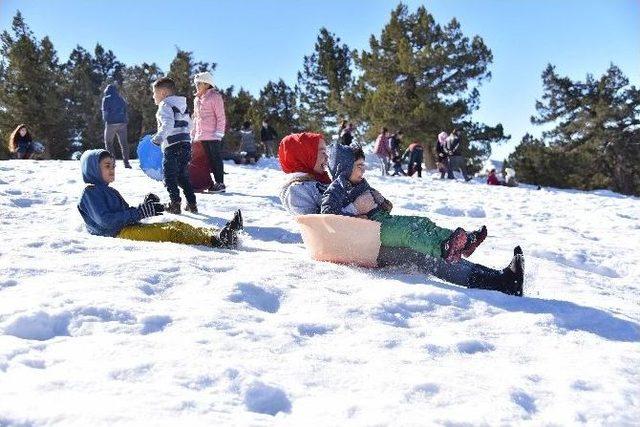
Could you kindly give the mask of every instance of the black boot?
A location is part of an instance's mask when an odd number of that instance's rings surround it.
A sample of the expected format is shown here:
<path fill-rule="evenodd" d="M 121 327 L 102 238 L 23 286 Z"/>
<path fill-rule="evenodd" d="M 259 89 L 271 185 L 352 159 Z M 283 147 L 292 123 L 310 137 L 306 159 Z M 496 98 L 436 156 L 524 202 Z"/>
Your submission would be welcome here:
<path fill-rule="evenodd" d="M 237 210 L 234 214 L 233 219 L 226 224 L 232 229 L 237 231 L 243 229 L 243 220 L 241 210 Z"/>
<path fill-rule="evenodd" d="M 508 267 L 503 270 L 503 289 L 500 291 L 509 295 L 523 296 L 524 263 L 524 259 L 522 249 L 518 246 L 514 248 L 514 256 Z"/>
<path fill-rule="evenodd" d="M 211 245 L 214 247 L 227 248 L 232 249 L 237 247 L 238 239 L 236 230 L 230 228 L 228 224 L 220 230 L 216 235 L 212 236 L 211 241 Z"/>

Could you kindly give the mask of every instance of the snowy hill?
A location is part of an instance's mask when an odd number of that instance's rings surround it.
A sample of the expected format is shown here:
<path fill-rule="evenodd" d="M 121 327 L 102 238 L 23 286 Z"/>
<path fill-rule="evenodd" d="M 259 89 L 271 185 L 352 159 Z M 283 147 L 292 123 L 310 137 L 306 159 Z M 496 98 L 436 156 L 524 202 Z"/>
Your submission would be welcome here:
<path fill-rule="evenodd" d="M 490 236 L 470 260 L 501 268 L 507 264 L 516 243 L 524 248 L 527 267 L 524 298 L 457 287 L 411 271 L 373 270 L 315 262 L 308 258 L 295 224 L 280 207 L 277 195 L 283 177 L 274 160 L 255 167 L 226 164 L 228 194 L 199 196 L 200 215 L 183 215 L 179 218 L 197 225 L 221 225 L 239 206 L 244 212 L 246 230 L 240 249 L 232 251 L 94 237 L 85 232 L 75 205 L 83 187 L 78 161 L 3 161 L 0 168 L 0 426 L 25 425 L 314 425 L 547 424 L 637 425 L 640 413 L 640 200 L 611 193 L 490 187 L 480 183 L 379 177 L 377 170 L 368 171 L 368 181 L 394 202 L 397 213 L 424 213 L 443 226 L 474 228 L 486 223 Z M 131 204 L 137 204 L 149 190 L 167 198 L 161 183 L 149 180 L 139 169 L 126 170 L 119 161 L 115 186 Z"/>

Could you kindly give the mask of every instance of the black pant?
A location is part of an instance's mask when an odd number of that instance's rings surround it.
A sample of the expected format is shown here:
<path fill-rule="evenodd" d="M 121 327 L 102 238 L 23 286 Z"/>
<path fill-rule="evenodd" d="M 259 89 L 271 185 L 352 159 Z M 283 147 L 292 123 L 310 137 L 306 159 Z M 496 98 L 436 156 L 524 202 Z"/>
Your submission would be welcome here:
<path fill-rule="evenodd" d="M 224 166 L 222 156 L 223 141 L 205 140 L 201 141 L 207 155 L 209 161 L 210 169 L 214 176 L 214 181 L 217 183 L 224 183 Z"/>
<path fill-rule="evenodd" d="M 421 271 L 451 283 L 469 288 L 477 288 L 489 290 L 505 290 L 504 279 L 505 273 L 501 270 L 494 269 L 478 264 L 473 263 L 466 260 L 461 260 L 455 263 L 448 263 L 444 259 L 431 257 L 407 248 L 401 248 L 381 246 L 377 261 L 380 267 L 391 266 L 397 266 L 416 267 Z"/>
<path fill-rule="evenodd" d="M 164 183 L 170 197 L 171 202 L 180 203 L 181 199 L 178 184 L 182 189 L 188 204 L 196 204 L 196 198 L 190 180 L 188 167 L 191 157 L 191 147 L 189 142 L 182 142 L 170 146 L 165 149 L 163 163 L 164 179 Z"/>

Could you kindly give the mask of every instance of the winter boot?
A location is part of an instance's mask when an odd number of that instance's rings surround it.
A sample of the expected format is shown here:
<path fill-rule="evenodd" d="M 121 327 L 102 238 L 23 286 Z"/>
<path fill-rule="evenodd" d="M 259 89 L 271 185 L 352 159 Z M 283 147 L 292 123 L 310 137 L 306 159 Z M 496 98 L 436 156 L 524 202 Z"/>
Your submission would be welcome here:
<path fill-rule="evenodd" d="M 213 247 L 228 248 L 233 248 L 237 247 L 238 240 L 236 230 L 230 228 L 229 224 L 226 224 L 216 235 L 212 236 L 211 240 L 211 244 Z"/>
<path fill-rule="evenodd" d="M 470 257 L 477 247 L 486 239 L 487 235 L 487 229 L 484 225 L 478 230 L 467 234 L 467 243 L 462 251 L 462 255 L 467 258 Z"/>
<path fill-rule="evenodd" d="M 165 205 L 165 212 L 171 213 L 174 214 L 181 214 L 181 208 L 180 204 L 181 202 L 182 201 L 178 200 L 176 201 L 172 201 L 169 203 Z"/>
<path fill-rule="evenodd" d="M 226 191 L 226 187 L 224 183 L 214 183 L 209 187 L 208 192 L 213 193 L 222 193 Z"/>
<path fill-rule="evenodd" d="M 511 262 L 507 268 L 503 269 L 502 282 L 502 289 L 499 290 L 507 295 L 523 296 L 524 263 L 524 258 L 522 249 L 518 246 L 514 248 L 514 256 Z"/>
<path fill-rule="evenodd" d="M 241 212 L 241 210 L 237 210 L 234 214 L 233 218 L 232 219 L 227 225 L 233 230 L 234 230 L 238 231 L 243 229 L 243 220 Z"/>
<path fill-rule="evenodd" d="M 451 235 L 447 240 L 442 243 L 441 252 L 442 250 L 442 257 L 448 262 L 452 263 L 456 262 L 460 260 L 462 255 L 462 251 L 466 248 L 468 237 L 464 229 L 458 227 Z"/>
<path fill-rule="evenodd" d="M 198 211 L 197 204 L 195 203 L 192 204 L 188 203 L 187 204 L 185 207 L 185 211 L 193 213 L 198 213 Z"/>

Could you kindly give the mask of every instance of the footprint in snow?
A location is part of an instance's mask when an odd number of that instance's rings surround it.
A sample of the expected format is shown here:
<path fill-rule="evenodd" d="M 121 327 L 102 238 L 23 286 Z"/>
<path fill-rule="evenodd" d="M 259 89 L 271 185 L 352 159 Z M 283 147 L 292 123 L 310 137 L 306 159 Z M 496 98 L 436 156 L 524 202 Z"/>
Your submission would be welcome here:
<path fill-rule="evenodd" d="M 276 290 L 267 290 L 250 283 L 238 283 L 233 293 L 229 295 L 228 300 L 235 303 L 241 303 L 243 302 L 259 310 L 270 313 L 275 313 L 279 310 L 280 306 L 281 293 Z"/>
<path fill-rule="evenodd" d="M 285 392 L 282 389 L 264 384 L 260 382 L 255 382 L 248 387 L 244 397 L 244 403 L 249 411 L 259 413 L 271 415 L 275 415 L 280 412 L 290 413 L 291 409 L 291 403 Z"/>
<path fill-rule="evenodd" d="M 476 340 L 468 340 L 466 341 L 462 341 L 456 344 L 456 347 L 459 352 L 469 354 L 473 354 L 481 352 L 487 352 L 495 350 L 495 346 L 487 342 Z"/>

